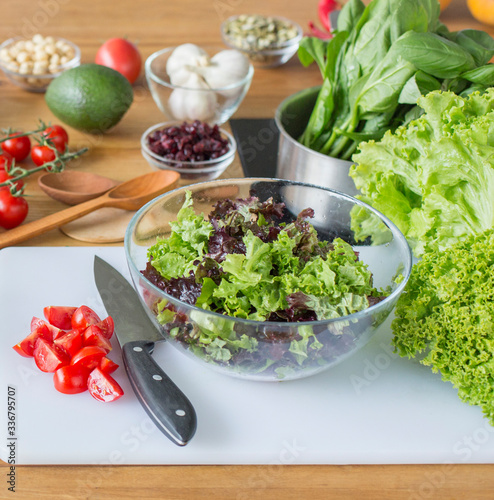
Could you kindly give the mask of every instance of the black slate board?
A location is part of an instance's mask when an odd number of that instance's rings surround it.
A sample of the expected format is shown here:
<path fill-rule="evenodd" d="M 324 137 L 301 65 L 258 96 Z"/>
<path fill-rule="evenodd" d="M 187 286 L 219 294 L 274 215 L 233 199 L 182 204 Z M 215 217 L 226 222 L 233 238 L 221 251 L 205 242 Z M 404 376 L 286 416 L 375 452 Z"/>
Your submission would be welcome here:
<path fill-rule="evenodd" d="M 245 119 L 230 119 L 229 123 L 233 134 L 237 144 L 237 148 L 243 171 L 246 177 L 276 177 L 276 169 L 278 149 L 279 132 L 274 119 Z"/>

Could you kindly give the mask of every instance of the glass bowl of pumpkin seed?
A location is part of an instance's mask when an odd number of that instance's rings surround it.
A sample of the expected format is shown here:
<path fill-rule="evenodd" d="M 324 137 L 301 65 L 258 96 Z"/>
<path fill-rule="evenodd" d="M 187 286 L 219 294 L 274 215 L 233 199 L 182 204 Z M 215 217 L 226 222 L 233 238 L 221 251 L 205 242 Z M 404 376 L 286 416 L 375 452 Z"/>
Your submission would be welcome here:
<path fill-rule="evenodd" d="M 242 14 L 230 17 L 221 24 L 221 33 L 223 41 L 228 47 L 241 51 L 248 56 L 254 66 L 258 67 L 269 68 L 281 66 L 291 59 L 298 49 L 299 43 L 303 36 L 303 31 L 300 25 L 288 19 L 278 16 L 269 16 L 254 14 Z"/>

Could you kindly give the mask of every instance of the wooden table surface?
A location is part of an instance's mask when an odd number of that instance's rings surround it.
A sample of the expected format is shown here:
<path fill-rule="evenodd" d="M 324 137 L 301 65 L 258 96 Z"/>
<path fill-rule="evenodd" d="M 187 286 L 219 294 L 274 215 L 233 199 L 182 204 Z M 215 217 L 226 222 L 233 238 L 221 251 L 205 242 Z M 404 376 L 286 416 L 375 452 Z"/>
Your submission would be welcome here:
<path fill-rule="evenodd" d="M 222 500 L 241 499 L 369 499 L 492 499 L 494 495 L 494 465 L 441 465 L 259 466 L 17 466 L 15 494 L 7 490 L 7 464 L 1 463 L 0 498 L 70 499 L 75 498 L 93 499 L 158 498 L 169 500 L 194 498 Z M 125 0 L 82 0 L 18 0 L 3 3 L 0 39 L 18 35 L 31 36 L 36 33 L 65 37 L 78 44 L 82 51 L 82 62 L 92 62 L 99 45 L 108 38 L 124 36 L 138 43 L 143 59 L 158 49 L 187 42 L 199 44 L 212 53 L 223 48 L 219 28 L 221 21 L 230 15 L 241 13 L 281 14 L 306 26 L 309 20 L 317 20 L 317 0 L 302 2 L 291 0 L 243 0 L 177 1 L 151 0 L 140 2 Z M 151 171 L 140 152 L 139 137 L 148 126 L 163 121 L 163 117 L 155 105 L 142 75 L 134 86 L 135 100 L 130 110 L 114 129 L 100 136 L 91 136 L 69 128 L 71 149 L 87 146 L 91 149 L 79 162 L 77 168 L 124 180 Z M 305 68 L 294 58 L 280 69 L 257 69 L 250 91 L 234 117 L 273 117 L 276 108 L 285 97 L 299 90 L 320 83 L 317 68 Z M 1 75 L 0 80 L 0 126 L 30 129 L 41 119 L 57 123 L 44 102 L 43 95 L 26 92 L 12 85 Z M 66 207 L 48 198 L 37 186 L 36 176 L 31 176 L 27 188 L 30 209 L 27 221 L 35 220 Z M 481 28 L 493 34 L 494 30 L 475 21 L 466 8 L 465 0 L 454 0 L 441 16 L 450 29 Z M 57 229 L 28 241 L 24 245 L 55 246 L 88 245 L 67 237 Z M 237 158 L 222 177 L 242 177 L 240 164 Z"/>

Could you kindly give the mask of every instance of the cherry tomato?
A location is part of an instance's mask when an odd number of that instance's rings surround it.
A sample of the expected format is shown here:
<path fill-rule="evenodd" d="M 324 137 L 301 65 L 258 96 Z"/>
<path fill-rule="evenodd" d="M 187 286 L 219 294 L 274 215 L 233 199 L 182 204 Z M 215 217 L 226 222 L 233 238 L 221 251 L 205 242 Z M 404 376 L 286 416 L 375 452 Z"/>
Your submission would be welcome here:
<path fill-rule="evenodd" d="M 72 357 L 71 362 L 72 365 L 78 365 L 86 368 L 92 371 L 92 370 L 100 365 L 101 359 L 107 355 L 107 351 L 101 347 L 92 345 L 83 347 Z"/>
<path fill-rule="evenodd" d="M 0 168 L 0 183 L 2 183 L 8 180 L 14 178 L 6 172 L 6 170 Z M 23 180 L 19 180 L 14 183 L 17 191 L 20 191 L 24 185 Z M 5 189 L 10 190 L 10 186 L 2 186 L 0 189 Z"/>
<path fill-rule="evenodd" d="M 81 331 L 85 330 L 89 326 L 100 322 L 101 320 L 99 317 L 92 309 L 85 305 L 82 305 L 74 311 L 71 321 L 71 325 L 73 329 L 77 329 Z"/>
<path fill-rule="evenodd" d="M 0 189 L 0 226 L 6 229 L 11 229 L 21 224 L 25 219 L 28 213 L 28 204 L 24 197 L 20 196 L 13 196 L 8 189 Z"/>
<path fill-rule="evenodd" d="M 96 55 L 95 62 L 98 64 L 109 67 L 119 72 L 127 78 L 131 84 L 135 82 L 140 73 L 142 62 L 141 56 L 135 44 L 123 38 L 114 38 L 105 42 L 99 49 Z"/>
<path fill-rule="evenodd" d="M 36 345 L 34 351 L 34 359 L 37 366 L 42 372 L 54 372 L 61 367 L 69 364 L 70 359 L 64 351 L 59 347 L 43 338 L 39 338 L 36 342 Z"/>
<path fill-rule="evenodd" d="M 85 392 L 88 388 L 87 383 L 90 371 L 84 367 L 72 365 L 68 365 L 60 368 L 55 371 L 53 379 L 55 388 L 60 392 L 66 394 L 75 394 Z"/>
<path fill-rule="evenodd" d="M 56 148 L 60 153 L 64 153 L 69 140 L 68 135 L 66 131 L 62 126 L 58 125 L 52 125 L 54 126 L 47 127 L 42 134 L 44 137 L 51 140 Z"/>
<path fill-rule="evenodd" d="M 1 149 L 11 155 L 17 162 L 21 162 L 29 155 L 31 148 L 31 143 L 29 137 L 25 136 L 9 139 L 8 139 L 1 144 Z M 17 134 L 15 132 L 11 134 L 10 133 L 9 137 Z"/>
<path fill-rule="evenodd" d="M 88 388 L 91 395 L 96 399 L 103 402 L 110 402 L 119 399 L 124 393 L 121 387 L 111 375 L 102 371 L 101 369 L 95 368 L 90 374 L 88 380 Z"/>
<path fill-rule="evenodd" d="M 31 153 L 31 157 L 36 166 L 40 166 L 44 164 L 54 160 L 56 156 L 54 151 L 51 147 L 44 145 L 35 145 L 32 149 Z"/>
<path fill-rule="evenodd" d="M 71 320 L 74 313 L 77 309 L 77 307 L 61 306 L 48 306 L 43 309 L 44 315 L 47 321 L 51 324 L 61 329 L 65 330 L 69 330 L 72 328 L 71 324 Z"/>
<path fill-rule="evenodd" d="M 13 158 L 12 157 L 9 153 L 3 152 L 0 155 L 0 169 L 4 169 L 5 170 L 12 165 Z"/>
<path fill-rule="evenodd" d="M 69 330 L 71 331 L 65 332 L 54 340 L 54 344 L 62 349 L 69 357 L 73 357 L 75 355 L 80 351 L 83 346 L 83 340 L 81 332 L 74 330 Z"/>

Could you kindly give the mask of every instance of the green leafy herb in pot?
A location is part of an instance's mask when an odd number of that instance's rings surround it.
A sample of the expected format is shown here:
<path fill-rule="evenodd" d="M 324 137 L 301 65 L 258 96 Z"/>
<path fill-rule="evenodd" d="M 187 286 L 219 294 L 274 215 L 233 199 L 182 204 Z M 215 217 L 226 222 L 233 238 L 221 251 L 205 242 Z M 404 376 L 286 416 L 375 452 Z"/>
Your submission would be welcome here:
<path fill-rule="evenodd" d="M 395 311 L 396 317 L 391 324 L 394 334 L 393 343 L 400 355 L 411 357 L 422 356 L 421 363 L 431 367 L 434 372 L 440 372 L 443 380 L 451 382 L 458 391 L 459 398 L 466 403 L 479 406 L 490 423 L 494 426 L 494 331 L 493 327 L 494 309 L 494 230 L 490 230 L 469 237 L 442 252 L 428 251 L 414 267 L 404 292 L 399 298 Z"/>
<path fill-rule="evenodd" d="M 392 220 L 405 235 L 415 255 L 419 257 L 425 252 L 445 249 L 471 234 L 477 234 L 494 226 L 494 100 L 494 87 L 482 94 L 474 93 L 464 98 L 450 92 L 433 91 L 417 101 L 425 113 L 405 126 L 400 127 L 393 133 L 388 131 L 379 142 L 371 141 L 360 144 L 360 152 L 353 156 L 354 164 L 350 170 L 350 174 L 361 193 L 359 197 Z M 358 238 L 364 239 L 371 234 L 382 240 L 382 235 L 374 221 L 361 211 L 354 211 L 352 222 Z"/>
<path fill-rule="evenodd" d="M 494 54 L 494 40 L 485 32 L 469 29 L 451 33 L 439 20 L 440 7 L 437 0 L 373 0 L 366 8 L 361 0 L 349 0 L 341 10 L 333 39 L 327 40 L 307 36 L 300 42 L 299 59 L 306 66 L 316 61 L 324 78 L 319 95 L 306 128 L 300 140 L 303 145 L 330 156 L 349 160 L 361 141 L 381 138 L 386 131 L 408 122 L 421 112 L 416 106 L 417 98 L 433 90 L 449 90 L 462 95 L 494 85 L 494 65 L 488 63 Z"/>

